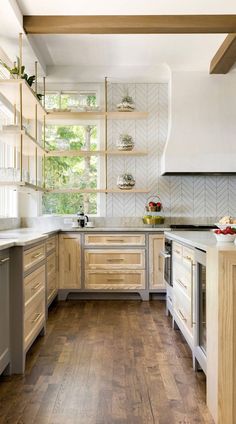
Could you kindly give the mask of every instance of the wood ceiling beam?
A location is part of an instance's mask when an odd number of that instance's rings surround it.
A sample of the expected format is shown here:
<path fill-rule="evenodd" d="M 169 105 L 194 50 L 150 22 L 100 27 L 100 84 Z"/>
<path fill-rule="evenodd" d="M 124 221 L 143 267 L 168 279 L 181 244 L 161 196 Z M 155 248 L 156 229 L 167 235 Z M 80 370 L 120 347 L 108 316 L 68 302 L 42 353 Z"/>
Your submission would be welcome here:
<path fill-rule="evenodd" d="M 236 34 L 228 34 L 224 41 L 221 45 L 220 47 L 211 61 L 210 66 L 210 74 L 224 74 L 228 73 L 236 61 Z"/>
<path fill-rule="evenodd" d="M 221 33 L 236 33 L 236 15 L 135 15 L 117 15 L 113 16 L 23 16 L 23 24 L 25 32 L 29 34 L 170 34 Z"/>

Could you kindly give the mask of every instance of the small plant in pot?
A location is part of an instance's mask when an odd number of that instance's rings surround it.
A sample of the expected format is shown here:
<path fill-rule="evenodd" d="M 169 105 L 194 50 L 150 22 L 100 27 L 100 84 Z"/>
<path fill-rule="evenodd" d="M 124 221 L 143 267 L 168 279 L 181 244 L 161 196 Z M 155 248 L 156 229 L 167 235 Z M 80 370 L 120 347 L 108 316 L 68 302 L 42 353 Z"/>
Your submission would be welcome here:
<path fill-rule="evenodd" d="M 128 134 L 121 134 L 117 143 L 117 148 L 118 150 L 127 151 L 131 151 L 134 147 L 134 142 L 132 136 L 131 136 Z"/>
<path fill-rule="evenodd" d="M 120 111 L 131 112 L 135 110 L 135 105 L 133 100 L 131 96 L 127 95 L 125 95 L 122 99 L 121 103 L 117 104 L 117 108 L 119 112 Z"/>
<path fill-rule="evenodd" d="M 6 69 L 7 69 L 10 74 L 11 77 L 14 78 L 18 77 L 22 79 L 26 80 L 27 84 L 31 87 L 35 81 L 35 75 L 33 75 L 29 76 L 25 71 L 25 67 L 24 65 L 20 66 L 20 61 L 19 57 L 17 57 L 17 61 L 14 67 L 12 68 L 11 68 L 4 62 L 0 59 L 0 65 L 1 65 Z M 42 100 L 43 96 L 43 94 L 36 94 L 39 100 Z"/>
<path fill-rule="evenodd" d="M 135 185 L 135 180 L 133 176 L 130 174 L 126 173 L 119 176 L 118 177 L 117 182 L 117 186 L 122 190 L 131 190 Z"/>

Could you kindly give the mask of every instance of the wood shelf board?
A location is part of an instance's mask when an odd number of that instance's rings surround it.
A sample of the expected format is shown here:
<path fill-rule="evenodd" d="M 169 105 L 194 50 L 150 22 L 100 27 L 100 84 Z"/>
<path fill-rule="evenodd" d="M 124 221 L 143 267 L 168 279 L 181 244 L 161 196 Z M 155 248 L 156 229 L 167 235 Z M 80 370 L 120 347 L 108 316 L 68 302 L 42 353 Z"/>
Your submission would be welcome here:
<path fill-rule="evenodd" d="M 62 150 L 58 151 L 56 150 L 54 151 L 48 151 L 47 154 L 48 157 L 74 157 L 79 156 L 77 157 L 86 156 L 94 156 L 105 155 L 105 151 L 98 151 L 100 150 L 95 151 L 69 150 Z"/>
<path fill-rule="evenodd" d="M 50 122 L 50 120 L 70 119 L 75 120 L 73 119 L 80 120 L 95 120 L 104 119 L 105 117 L 105 112 L 100 111 L 94 112 L 66 112 L 61 111 L 55 112 L 48 111 L 47 114 L 47 122 Z"/>
<path fill-rule="evenodd" d="M 74 157 L 79 156 L 77 157 L 84 156 L 93 156 L 106 155 L 111 156 L 109 155 L 122 156 L 143 156 L 148 154 L 148 152 L 146 151 L 140 151 L 136 150 L 130 151 L 108 150 L 87 151 L 77 150 L 62 150 L 58 151 L 56 150 L 54 151 L 47 151 L 47 156 L 50 157 Z"/>
<path fill-rule="evenodd" d="M 35 155 L 35 148 L 37 147 L 38 151 L 38 155 L 43 156 L 41 155 L 47 154 L 47 150 L 43 148 L 43 146 L 31 135 L 26 131 L 24 130 L 13 131 L 15 130 L 10 131 L 6 130 L 8 131 L 0 131 L 0 141 L 4 142 L 6 144 L 11 146 L 16 147 L 17 151 L 20 151 L 20 136 L 23 135 L 23 154 L 26 156 L 30 156 Z"/>
<path fill-rule="evenodd" d="M 25 80 L 21 79 L 0 79 L 0 91 L 3 95 L 13 106 L 15 105 L 18 112 L 20 111 L 20 84 L 22 84 L 23 113 L 23 117 L 26 119 L 35 119 L 35 106 L 37 103 L 38 109 L 38 119 L 43 120 L 44 115 L 46 115 L 46 111 L 43 107 L 36 95 L 32 89 Z"/>
<path fill-rule="evenodd" d="M 34 184 L 24 181 L 0 181 L 0 186 L 5 186 L 18 188 L 22 187 L 23 188 L 30 189 L 36 191 L 46 192 L 49 190 L 42 188 L 44 187 L 34 185 Z"/>
<path fill-rule="evenodd" d="M 116 111 L 110 112 L 105 112 L 101 111 L 95 112 L 62 112 L 64 111 L 56 112 L 52 112 L 48 111 L 47 116 L 47 122 L 61 119 L 67 120 L 65 119 L 72 120 L 94 120 L 105 119 L 106 115 L 108 119 L 124 120 L 141 119 L 146 119 L 148 116 L 148 112 L 143 111 L 123 112 Z"/>
<path fill-rule="evenodd" d="M 137 193 L 147 193 L 150 191 L 146 189 L 134 189 L 130 190 L 112 189 L 82 189 L 70 188 L 66 188 L 64 189 L 49 189 L 48 192 L 53 193 L 85 193 L 83 194 L 90 193 L 107 193 L 105 194 L 114 193 L 128 194 Z"/>

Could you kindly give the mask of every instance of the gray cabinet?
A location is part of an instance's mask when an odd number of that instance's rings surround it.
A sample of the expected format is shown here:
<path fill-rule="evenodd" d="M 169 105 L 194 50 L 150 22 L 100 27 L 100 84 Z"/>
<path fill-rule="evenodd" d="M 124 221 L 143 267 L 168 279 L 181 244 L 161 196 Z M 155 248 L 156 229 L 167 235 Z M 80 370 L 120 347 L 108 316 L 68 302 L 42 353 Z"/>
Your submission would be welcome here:
<path fill-rule="evenodd" d="M 10 339 L 9 316 L 9 256 L 9 250 L 0 251 L 0 375 L 10 363 Z"/>

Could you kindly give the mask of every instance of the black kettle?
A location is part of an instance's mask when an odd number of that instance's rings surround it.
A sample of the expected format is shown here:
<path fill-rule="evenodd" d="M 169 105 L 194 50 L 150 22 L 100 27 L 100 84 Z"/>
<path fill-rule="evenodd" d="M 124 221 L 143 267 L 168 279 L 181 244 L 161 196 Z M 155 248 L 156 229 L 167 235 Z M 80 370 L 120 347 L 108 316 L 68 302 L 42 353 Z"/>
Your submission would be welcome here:
<path fill-rule="evenodd" d="M 86 214 L 85 216 L 83 212 L 79 212 L 81 213 L 77 213 L 78 220 L 78 224 L 81 228 L 85 227 L 85 225 L 89 220 L 88 216 Z"/>

